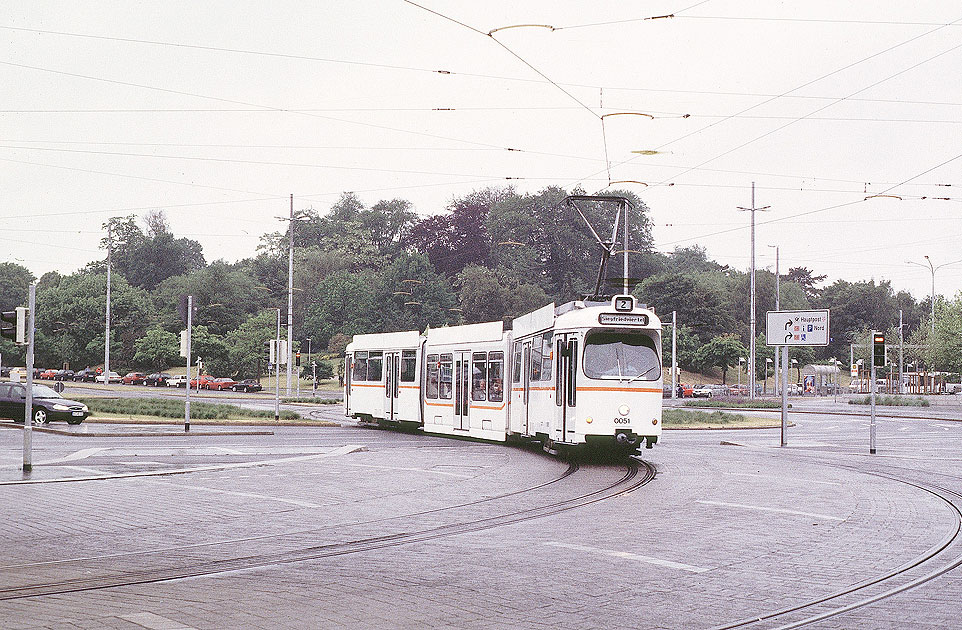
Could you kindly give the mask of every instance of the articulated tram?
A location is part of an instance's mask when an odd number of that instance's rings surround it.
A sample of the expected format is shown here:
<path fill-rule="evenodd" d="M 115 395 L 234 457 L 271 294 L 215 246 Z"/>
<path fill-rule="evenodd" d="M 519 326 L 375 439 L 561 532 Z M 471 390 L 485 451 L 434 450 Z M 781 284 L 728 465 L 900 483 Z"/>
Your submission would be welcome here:
<path fill-rule="evenodd" d="M 547 450 L 575 446 L 632 452 L 644 445 L 650 449 L 661 435 L 662 380 L 661 359 L 661 322 L 652 310 L 636 304 L 633 295 L 617 295 L 608 302 L 575 301 L 559 306 L 551 304 L 513 320 L 511 330 L 496 322 L 405 332 L 356 335 L 346 349 L 345 382 L 345 411 L 347 416 L 390 426 L 418 427 L 426 433 L 454 435 L 493 441 L 540 440 Z"/>

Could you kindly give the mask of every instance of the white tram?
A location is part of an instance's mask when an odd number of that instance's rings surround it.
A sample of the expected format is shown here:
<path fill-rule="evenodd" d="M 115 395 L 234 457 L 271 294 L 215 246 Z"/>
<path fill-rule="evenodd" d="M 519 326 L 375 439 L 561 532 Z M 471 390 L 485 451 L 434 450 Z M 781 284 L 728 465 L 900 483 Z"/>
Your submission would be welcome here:
<path fill-rule="evenodd" d="M 607 302 L 571 302 L 558 307 L 552 304 L 513 320 L 512 330 L 505 331 L 501 322 L 486 323 L 408 332 L 356 335 L 346 350 L 345 415 L 381 424 L 418 427 L 427 433 L 455 435 L 494 441 L 538 439 L 550 450 L 559 446 L 584 446 L 631 451 L 656 443 L 661 434 L 662 377 L 661 362 L 661 323 L 653 311 L 637 305 L 631 295 L 620 295 Z"/>

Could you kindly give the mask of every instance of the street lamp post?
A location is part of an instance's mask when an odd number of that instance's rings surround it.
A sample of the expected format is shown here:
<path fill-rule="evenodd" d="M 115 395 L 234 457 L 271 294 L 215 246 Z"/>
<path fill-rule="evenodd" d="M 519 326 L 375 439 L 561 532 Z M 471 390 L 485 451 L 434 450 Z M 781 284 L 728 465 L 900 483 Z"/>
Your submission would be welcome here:
<path fill-rule="evenodd" d="M 755 182 L 752 182 L 752 204 L 751 208 L 738 207 L 738 209 L 751 212 L 751 259 L 750 282 L 750 355 L 748 359 L 748 369 L 750 385 L 750 399 L 754 399 L 754 389 L 753 385 L 755 378 L 755 370 L 754 361 L 755 357 L 756 335 L 755 290 L 755 211 L 766 210 L 772 206 L 767 206 L 760 208 L 755 208 Z"/>
<path fill-rule="evenodd" d="M 934 336 L 935 331 L 935 299 L 936 295 L 935 290 L 935 272 L 944 267 L 962 262 L 962 260 L 958 260 L 935 266 L 928 255 L 924 255 L 927 265 L 912 261 L 906 261 L 907 264 L 912 264 L 930 269 L 931 275 L 931 329 Z"/>

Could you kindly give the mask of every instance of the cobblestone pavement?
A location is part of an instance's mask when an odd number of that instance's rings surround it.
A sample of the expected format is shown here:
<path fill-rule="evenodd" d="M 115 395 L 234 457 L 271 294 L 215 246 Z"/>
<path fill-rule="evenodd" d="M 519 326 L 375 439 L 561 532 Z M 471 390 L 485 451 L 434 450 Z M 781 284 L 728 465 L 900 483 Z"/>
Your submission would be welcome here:
<path fill-rule="evenodd" d="M 827 413 L 793 415 L 787 447 L 779 448 L 779 430 L 666 431 L 661 443 L 641 456 L 658 468 L 657 478 L 632 492 L 563 510 L 624 477 L 625 465 L 584 463 L 576 469 L 534 450 L 345 426 L 341 427 L 273 427 L 272 433 L 176 436 L 131 433 L 130 438 L 33 434 L 35 471 L 26 479 L 20 469 L 22 432 L 9 426 L 0 430 L 0 625 L 4 629 L 149 628 L 158 630 L 244 628 L 719 628 L 865 585 L 852 594 L 743 628 L 775 628 L 850 606 L 805 628 L 958 628 L 962 604 L 962 569 L 943 570 L 962 559 L 957 506 L 962 505 L 962 424 L 948 420 L 879 419 L 877 455 L 868 455 L 868 418 Z M 48 585 L 45 592 L 16 590 L 29 585 Z"/>

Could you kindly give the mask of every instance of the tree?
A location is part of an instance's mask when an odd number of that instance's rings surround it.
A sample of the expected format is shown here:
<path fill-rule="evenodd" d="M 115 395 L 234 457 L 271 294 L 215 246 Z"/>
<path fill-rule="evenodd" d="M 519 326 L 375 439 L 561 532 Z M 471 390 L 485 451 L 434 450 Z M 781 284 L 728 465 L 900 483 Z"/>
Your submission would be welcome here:
<path fill-rule="evenodd" d="M 24 266 L 9 262 L 2 262 L 0 266 L 0 310 L 7 311 L 27 304 L 29 286 L 35 279 L 34 275 Z"/>
<path fill-rule="evenodd" d="M 135 351 L 133 362 L 133 366 L 149 371 L 162 371 L 167 369 L 180 359 L 183 364 L 186 359 L 181 359 L 179 353 L 179 340 L 178 336 L 161 328 L 157 327 L 146 331 L 145 335 L 134 343 Z"/>
<path fill-rule="evenodd" d="M 830 331 L 832 342 L 823 352 L 823 356 L 848 356 L 849 344 L 855 342 L 853 335 L 860 330 L 884 330 L 898 322 L 898 307 L 889 281 L 882 281 L 877 286 L 874 280 L 851 283 L 843 280 L 839 280 L 822 290 L 821 303 L 831 309 Z"/>
<path fill-rule="evenodd" d="M 828 275 L 814 275 L 813 271 L 805 267 L 795 267 L 789 269 L 789 272 L 783 276 L 783 279 L 801 286 L 809 300 L 813 302 L 817 301 L 820 296 L 821 290 L 814 286 L 826 279 Z"/>
<path fill-rule="evenodd" d="M 137 226 L 135 215 L 110 219 L 103 227 L 109 230 L 112 247 L 111 262 L 114 270 L 122 275 L 134 286 L 151 290 L 164 280 L 170 277 L 184 274 L 202 268 L 206 265 L 201 244 L 191 239 L 177 238 L 170 232 L 166 217 L 162 210 L 153 210 L 144 217 L 149 230 L 146 234 Z M 105 260 L 88 265 L 88 271 L 104 272 L 106 268 Z M 108 240 L 105 236 L 100 246 L 105 250 L 108 246 Z"/>
<path fill-rule="evenodd" d="M 227 333 L 225 340 L 229 363 L 237 378 L 252 378 L 260 376 L 262 364 L 267 366 L 267 347 L 266 342 L 275 338 L 276 334 L 276 314 L 271 311 L 265 311 L 249 317 L 235 329 Z"/>
<path fill-rule="evenodd" d="M 696 358 L 697 351 L 702 345 L 700 340 L 691 328 L 687 326 L 679 325 L 676 335 L 676 347 L 678 355 L 677 364 L 681 369 L 692 371 L 699 368 Z M 663 330 L 662 341 L 663 366 L 671 368 L 672 363 L 672 337 L 670 329 Z"/>
<path fill-rule="evenodd" d="M 695 276 L 669 273 L 647 279 L 635 292 L 639 300 L 656 309 L 659 313 L 668 314 L 676 310 L 679 323 L 690 328 L 705 344 L 713 337 L 736 330 L 736 321 L 732 314 L 732 306 L 724 290 L 713 287 L 707 280 L 709 276 Z"/>
<path fill-rule="evenodd" d="M 739 365 L 739 358 L 747 357 L 749 352 L 735 335 L 728 334 L 715 337 L 708 343 L 699 348 L 695 355 L 695 362 L 702 372 L 715 366 L 721 368 L 723 375 L 723 383 L 727 383 L 727 369 Z"/>

